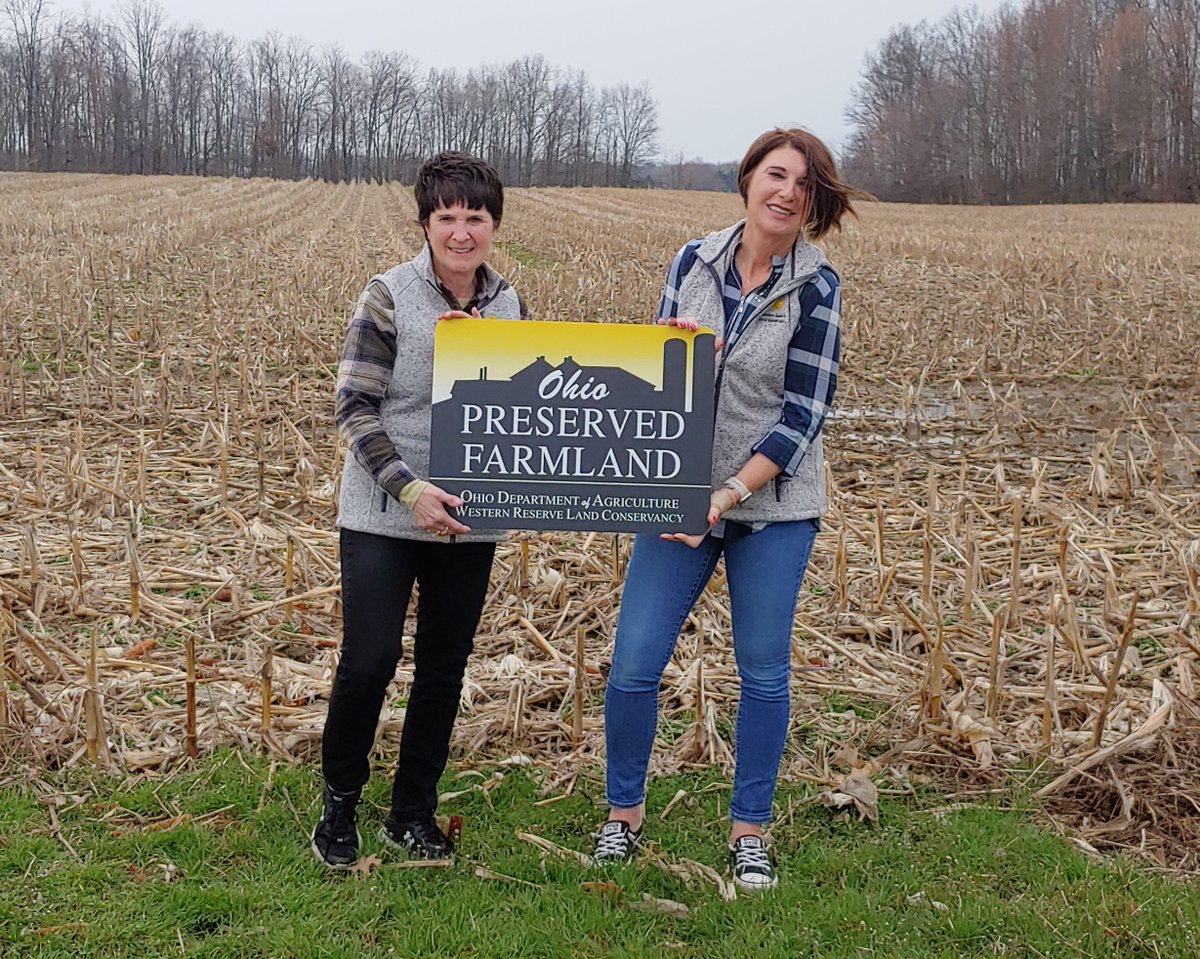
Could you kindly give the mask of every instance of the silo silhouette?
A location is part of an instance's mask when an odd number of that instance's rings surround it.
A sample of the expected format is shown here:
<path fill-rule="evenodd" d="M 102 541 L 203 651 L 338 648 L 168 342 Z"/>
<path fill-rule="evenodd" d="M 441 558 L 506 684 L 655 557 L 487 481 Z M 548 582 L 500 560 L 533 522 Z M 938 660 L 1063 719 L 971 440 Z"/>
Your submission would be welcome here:
<path fill-rule="evenodd" d="M 705 409 L 710 409 L 714 400 L 712 389 L 715 372 L 715 352 L 707 338 L 701 341 L 693 341 L 693 388 L 689 412 L 695 412 Z"/>
<path fill-rule="evenodd" d="M 686 368 L 687 344 L 683 339 L 673 338 L 666 341 L 663 352 L 663 370 L 662 403 L 663 407 L 682 411 L 685 407 Z"/>

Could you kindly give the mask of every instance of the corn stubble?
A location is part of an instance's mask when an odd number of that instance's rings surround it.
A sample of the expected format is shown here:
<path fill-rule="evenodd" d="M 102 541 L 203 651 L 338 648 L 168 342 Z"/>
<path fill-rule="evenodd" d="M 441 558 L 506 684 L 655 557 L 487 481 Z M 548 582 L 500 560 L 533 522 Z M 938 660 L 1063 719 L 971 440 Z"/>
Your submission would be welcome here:
<path fill-rule="evenodd" d="M 855 772 L 907 781 L 931 773 L 964 795 L 1008 782 L 1004 772 L 1041 763 L 1049 808 L 1089 843 L 1134 846 L 1166 863 L 1195 867 L 1200 826 L 1186 797 L 1200 794 L 1197 697 L 1200 647 L 1200 221 L 1188 207 L 929 208 L 873 205 L 828 247 L 845 280 L 839 407 L 826 426 L 831 511 L 814 553 L 794 629 L 794 740 L 783 775 L 836 788 Z M 410 192 L 398 186 L 57 175 L 0 174 L 0 247 L 8 270 L 0 295 L 0 748 L 12 769 L 50 769 L 91 762 L 135 773 L 231 744 L 307 761 L 315 757 L 337 651 L 339 604 L 334 506 L 343 455 L 331 422 L 333 376 L 346 315 L 365 278 L 412 254 L 420 241 Z M 520 534 L 501 548 L 456 731 L 456 758 L 469 764 L 522 755 L 553 770 L 562 789 L 600 769 L 602 690 L 630 540 L 605 534 Z M 735 219 L 737 197 L 669 192 L 547 189 L 514 191 L 492 262 L 518 284 L 539 318 L 645 322 L 652 316 L 666 260 L 684 241 Z M 689 619 L 665 675 L 657 773 L 705 763 L 730 770 L 736 675 L 721 571 Z M 380 723 L 382 749 L 394 749 L 413 673 L 406 653 Z"/>

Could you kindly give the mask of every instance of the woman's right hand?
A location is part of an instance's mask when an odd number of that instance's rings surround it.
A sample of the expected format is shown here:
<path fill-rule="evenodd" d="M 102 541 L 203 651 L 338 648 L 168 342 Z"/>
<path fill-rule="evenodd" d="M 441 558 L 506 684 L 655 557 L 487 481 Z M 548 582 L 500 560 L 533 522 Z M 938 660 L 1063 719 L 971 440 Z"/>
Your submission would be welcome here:
<path fill-rule="evenodd" d="M 460 318 L 468 319 L 473 318 L 480 319 L 481 317 L 478 309 L 473 307 L 470 313 L 460 310 L 449 310 L 438 315 L 437 320 L 439 321 Z"/>
<path fill-rule="evenodd" d="M 459 535 L 470 532 L 470 528 L 461 523 L 447 512 L 447 507 L 456 508 L 463 506 L 462 499 L 447 492 L 431 483 L 422 491 L 411 511 L 419 528 L 438 536 Z"/>
<path fill-rule="evenodd" d="M 737 506 L 739 502 L 737 494 L 727 487 L 719 487 L 711 493 L 707 520 L 709 529 L 716 525 L 722 515 Z M 695 550 L 709 533 L 706 531 L 699 534 L 671 533 L 660 534 L 661 540 L 680 542 Z"/>

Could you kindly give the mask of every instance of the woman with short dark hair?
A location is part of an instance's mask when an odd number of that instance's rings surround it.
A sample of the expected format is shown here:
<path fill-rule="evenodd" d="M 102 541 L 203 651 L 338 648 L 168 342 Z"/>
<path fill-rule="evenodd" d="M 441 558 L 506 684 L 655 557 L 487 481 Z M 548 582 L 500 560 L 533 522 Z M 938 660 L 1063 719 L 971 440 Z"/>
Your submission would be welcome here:
<path fill-rule="evenodd" d="M 419 590 L 413 654 L 415 671 L 404 720 L 390 813 L 379 831 L 383 842 L 417 858 L 449 858 L 453 845 L 436 825 L 437 783 L 445 767 L 466 664 L 485 599 L 495 546 L 503 532 L 470 530 L 450 513 L 462 500 L 428 482 L 434 327 L 437 321 L 486 314 L 505 319 L 525 318 L 523 303 L 508 282 L 485 263 L 503 212 L 503 184 L 486 161 L 449 151 L 428 159 L 417 175 L 415 194 L 426 243 L 415 258 L 371 279 L 357 302 L 339 364 L 335 421 L 349 448 L 341 483 L 338 518 L 342 580 L 343 640 L 323 737 L 323 813 L 312 835 L 312 850 L 331 868 L 348 868 L 359 856 L 356 808 L 369 774 L 369 758 L 384 697 L 400 656 L 405 615 L 414 582 Z"/>
<path fill-rule="evenodd" d="M 682 625 L 724 554 L 741 691 L 737 719 L 728 854 L 736 884 L 750 890 L 772 888 L 778 883 L 762 830 L 768 822 L 789 719 L 789 654 L 796 600 L 821 515 L 826 511 L 821 430 L 835 392 L 839 357 L 840 280 L 819 249 L 809 244 L 839 225 L 860 193 L 841 182 L 827 147 L 808 131 L 775 129 L 752 143 L 738 170 L 738 186 L 747 210 L 744 221 L 683 246 L 670 266 L 659 310 L 659 322 L 718 331 L 721 347 L 717 375 L 712 484 L 707 533 L 636 537 L 623 592 L 605 704 L 609 820 L 599 830 L 594 857 L 597 861 L 629 861 L 636 852 L 643 820 L 646 773 L 655 732 L 659 683 Z"/>

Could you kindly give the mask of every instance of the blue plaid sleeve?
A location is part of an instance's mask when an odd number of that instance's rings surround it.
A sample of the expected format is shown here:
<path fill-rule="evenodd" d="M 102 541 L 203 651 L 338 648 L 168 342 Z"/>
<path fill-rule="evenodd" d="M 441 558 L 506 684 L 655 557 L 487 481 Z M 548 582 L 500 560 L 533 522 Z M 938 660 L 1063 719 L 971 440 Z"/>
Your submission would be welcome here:
<path fill-rule="evenodd" d="M 656 318 L 669 318 L 677 316 L 680 286 L 695 262 L 697 251 L 703 239 L 696 239 L 684 245 L 674 258 L 668 270 Z"/>
<path fill-rule="evenodd" d="M 753 451 L 765 455 L 778 466 L 786 478 L 794 475 L 808 449 L 819 433 L 832 404 L 836 388 L 840 349 L 840 285 L 837 275 L 830 268 L 822 268 L 816 279 L 802 289 L 800 298 L 801 320 L 790 341 L 784 379 L 784 401 L 779 422 L 754 446 Z"/>
<path fill-rule="evenodd" d="M 382 284 L 372 281 L 361 296 L 353 314 L 339 362 L 335 416 L 335 423 L 355 459 L 373 478 L 377 484 L 398 500 L 405 485 L 415 478 L 383 427 L 380 414 L 382 403 L 391 382 L 397 350 L 397 340 L 391 295 Z"/>

